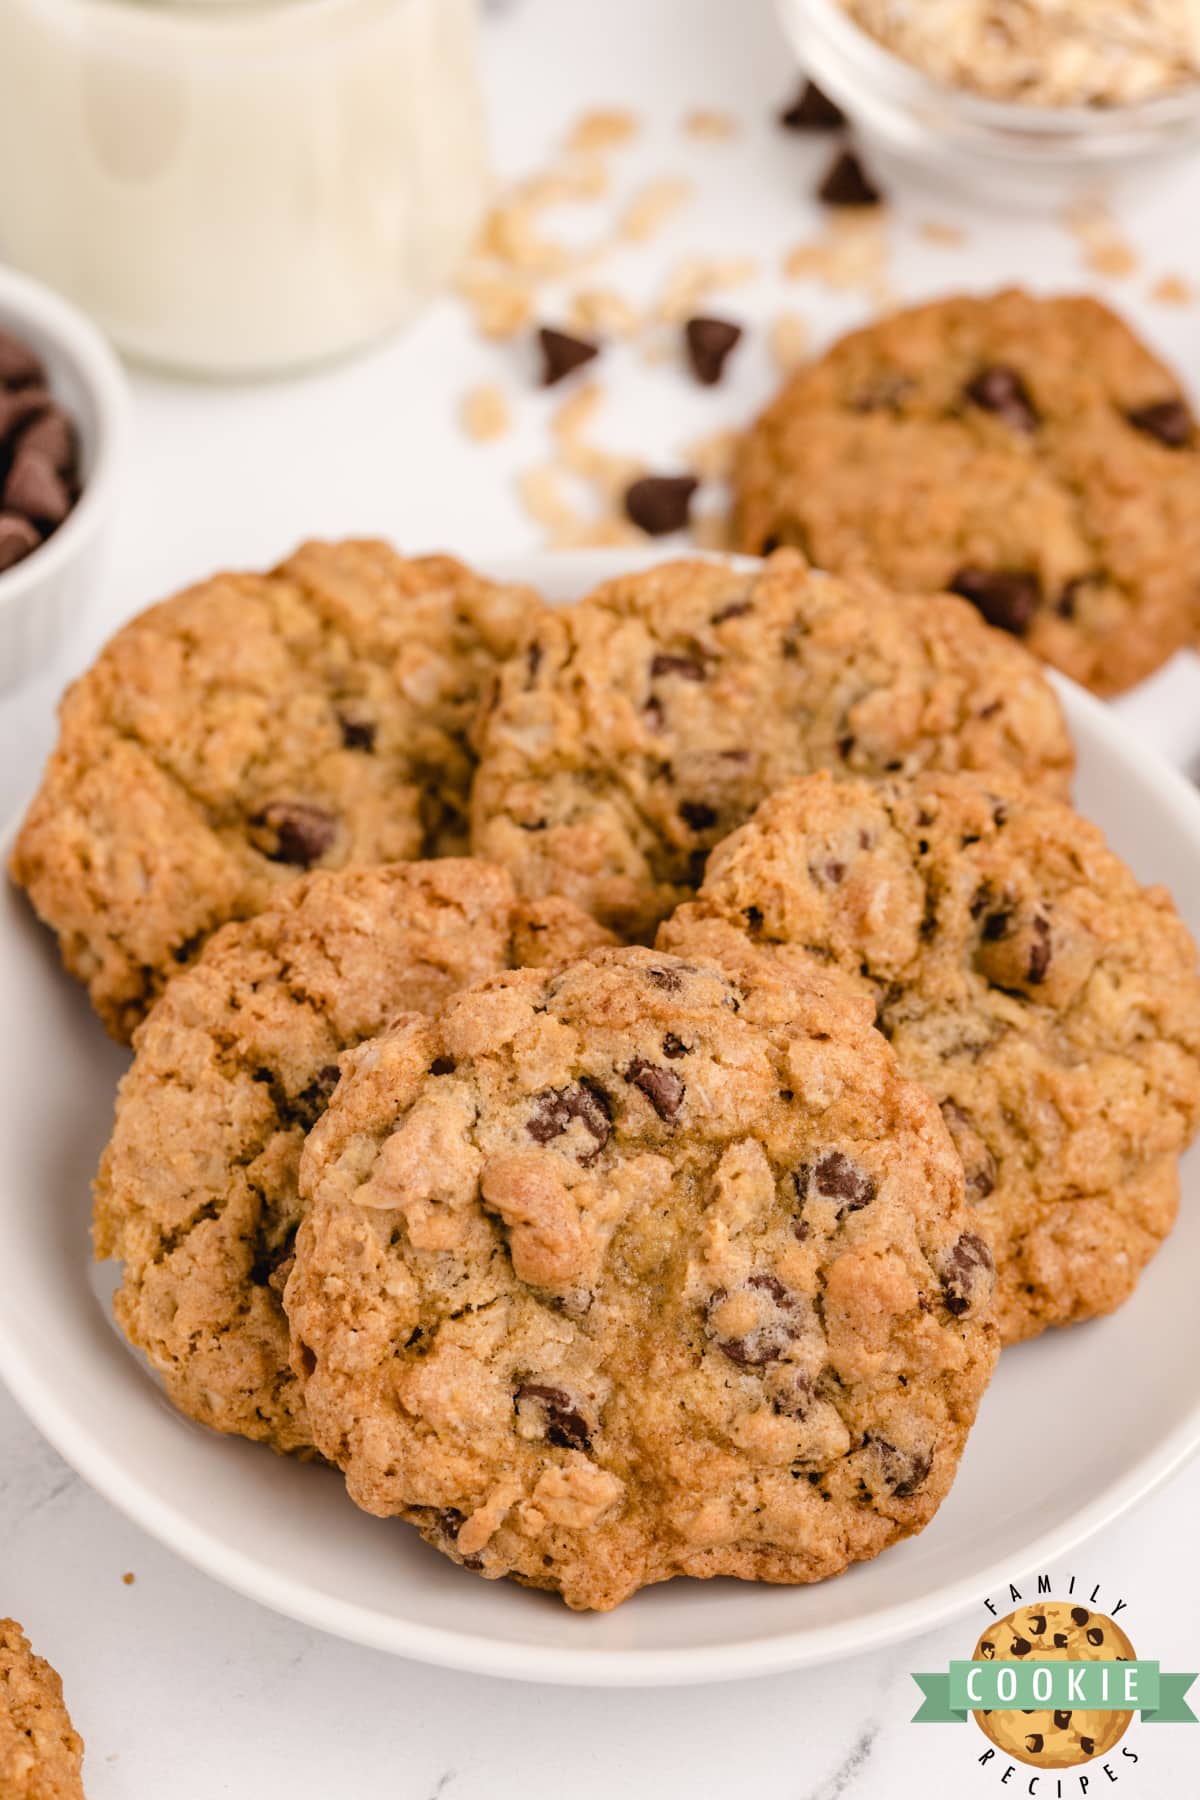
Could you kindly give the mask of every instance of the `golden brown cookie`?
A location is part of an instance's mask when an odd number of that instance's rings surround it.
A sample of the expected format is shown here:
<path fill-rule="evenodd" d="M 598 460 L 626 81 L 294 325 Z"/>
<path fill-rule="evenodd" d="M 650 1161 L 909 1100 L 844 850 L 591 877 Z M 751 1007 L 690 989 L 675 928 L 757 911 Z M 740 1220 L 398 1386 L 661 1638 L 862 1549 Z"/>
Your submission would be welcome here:
<path fill-rule="evenodd" d="M 1108 1617 L 1071 1602 L 1049 1601 L 1020 1608 L 983 1632 L 971 1660 L 1094 1661 L 1132 1661 L 1136 1654 L 1125 1632 Z M 1050 1769 L 1073 1768 L 1107 1754 L 1121 1739 L 1133 1718 L 1133 1712 L 1073 1709 L 1046 1711 L 977 1711 L 972 1715 L 986 1736 L 999 1748 L 1029 1766 Z"/>
<path fill-rule="evenodd" d="M 1114 693 L 1145 677 L 1189 638 L 1200 600 L 1200 438 L 1178 379 L 1101 302 L 1083 296 L 1036 297 L 1013 289 L 989 297 L 957 296 L 897 313 L 848 336 L 791 380 L 744 439 L 737 473 L 736 542 L 756 554 L 775 544 L 796 544 L 819 566 L 839 571 L 868 570 L 901 591 L 957 590 L 1040 656 L 1100 693 Z"/>
<path fill-rule="evenodd" d="M 933 1101 L 901 1076 L 862 999 L 803 955 L 769 957 L 744 944 L 724 967 L 638 949 L 598 950 L 551 976 L 531 970 L 492 977 L 461 993 L 434 1020 L 411 1020 L 346 1057 L 342 1084 L 304 1151 L 301 1188 L 311 1201 L 284 1296 L 316 1444 L 345 1470 L 350 1495 L 371 1513 L 410 1518 L 433 1545 L 470 1569 L 557 1591 L 575 1608 L 611 1608 L 642 1586 L 683 1574 L 794 1583 L 823 1579 L 924 1527 L 947 1492 L 994 1359 L 991 1262 L 963 1204 L 961 1168 Z"/>
<path fill-rule="evenodd" d="M 869 582 L 844 582 L 811 571 L 795 553 L 782 553 L 751 573 L 708 561 L 673 562 L 611 582 L 574 607 L 548 611 L 527 651 L 504 667 L 497 704 L 485 721 L 472 805 L 473 848 L 511 868 L 524 893 L 565 893 L 626 937 L 649 936 L 655 924 L 698 885 L 707 852 L 782 781 L 818 766 L 859 773 L 1007 766 L 1054 792 L 1065 791 L 1074 758 L 1058 703 L 1036 662 L 1010 639 L 989 629 L 965 602 L 948 598 L 896 599 Z"/>
<path fill-rule="evenodd" d="M 992 1244 L 998 1272 L 997 1319 L 1006 1342 L 1108 1312 L 1123 1302 L 1174 1222 L 1178 1196 L 1177 1160 L 1200 1120 L 1200 989 L 1195 946 L 1164 889 L 1142 888 L 1095 828 L 1060 803 L 1034 795 L 1003 776 L 937 775 L 875 783 L 817 774 L 783 788 L 713 854 L 698 900 L 664 925 L 659 942 L 672 952 L 717 954 L 731 930 L 760 943 L 800 946 L 844 972 L 877 1005 L 879 1025 L 906 1072 L 937 1099 L 962 1156 L 977 1228 Z"/>
<path fill-rule="evenodd" d="M 84 1744 L 73 1727 L 64 1704 L 61 1679 L 53 1668 L 33 1651 L 20 1626 L 12 1619 L 0 1619 L 0 1797 L 4 1800 L 83 1800 L 81 1769 Z"/>
<path fill-rule="evenodd" d="M 513 652 L 540 609 L 532 592 L 490 583 L 446 556 L 405 560 L 381 542 L 307 543 L 270 575 L 220 575 L 140 615 L 120 631 L 62 702 L 60 739 L 16 844 L 11 873 L 58 936 L 66 967 L 87 984 L 94 1004 L 112 1033 L 126 1040 L 168 978 L 226 919 L 252 916 L 309 868 L 386 862 L 460 847 L 473 759 L 468 740 L 480 696 L 498 659 Z"/>
<path fill-rule="evenodd" d="M 469 981 L 512 965 L 549 963 L 604 941 L 602 930 L 566 902 L 520 903 L 505 871 L 478 861 L 451 859 L 318 873 L 281 891 L 273 908 L 217 932 L 193 966 L 177 976 L 136 1034 L 134 1062 L 120 1085 L 113 1133 L 95 1187 L 95 1251 L 125 1262 L 115 1313 L 128 1338 L 149 1357 L 178 1408 L 210 1427 L 267 1442 L 280 1451 L 305 1450 L 312 1443 L 301 1394 L 288 1366 L 288 1334 L 280 1300 L 302 1207 L 296 1183 L 303 1140 L 337 1083 L 339 1057 L 402 1013 L 434 1008 Z"/>

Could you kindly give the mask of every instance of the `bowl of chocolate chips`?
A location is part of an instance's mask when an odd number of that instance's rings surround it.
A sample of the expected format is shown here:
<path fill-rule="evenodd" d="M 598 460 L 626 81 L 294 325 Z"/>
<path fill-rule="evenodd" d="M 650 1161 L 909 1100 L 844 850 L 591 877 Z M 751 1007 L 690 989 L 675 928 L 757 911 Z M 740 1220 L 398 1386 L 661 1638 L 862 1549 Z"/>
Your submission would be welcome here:
<path fill-rule="evenodd" d="M 0 692 L 10 690 L 49 661 L 79 618 L 100 562 L 105 525 L 111 512 L 128 410 L 127 388 L 120 366 L 102 336 L 83 314 L 40 284 L 0 268 Z"/>

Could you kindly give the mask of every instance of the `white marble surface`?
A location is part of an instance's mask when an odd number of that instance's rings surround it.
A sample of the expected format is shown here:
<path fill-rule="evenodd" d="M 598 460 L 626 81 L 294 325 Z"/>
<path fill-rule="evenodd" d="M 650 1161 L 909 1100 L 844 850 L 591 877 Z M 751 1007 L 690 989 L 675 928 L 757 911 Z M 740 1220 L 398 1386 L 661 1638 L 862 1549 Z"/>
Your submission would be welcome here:
<path fill-rule="evenodd" d="M 985 1613 L 912 1644 L 826 1670 L 719 1689 L 603 1694 L 522 1687 L 416 1667 L 319 1637 L 224 1591 L 141 1534 L 83 1486 L 0 1391 L 0 1610 L 20 1617 L 63 1672 L 76 1718 L 87 1737 L 92 1800 L 212 1800 L 221 1795 L 388 1795 L 390 1800 L 548 1800 L 555 1795 L 772 1796 L 795 1800 L 1000 1792 L 1002 1767 L 974 1763 L 985 1746 L 974 1728 L 911 1729 L 917 1694 L 908 1674 L 969 1653 Z M 448 301 L 399 343 L 356 363 L 291 382 L 229 390 L 137 378 L 136 443 L 107 586 L 59 669 L 0 707 L 0 809 L 14 808 L 31 789 L 52 734 L 51 701 L 103 632 L 144 602 L 212 566 L 270 560 L 302 533 L 384 530 L 409 547 L 514 550 L 535 540 L 513 494 L 513 472 L 543 458 L 549 400 L 533 392 L 523 351 L 480 345 Z M 682 253 L 757 256 L 765 277 L 715 307 L 753 324 L 787 304 L 807 313 L 820 340 L 861 317 L 862 301 L 777 279 L 780 254 L 814 223 L 809 193 L 829 147 L 779 135 L 770 113 L 793 83 L 788 58 L 764 0 L 509 0 L 490 9 L 487 62 L 498 158 L 505 174 L 536 164 L 584 104 L 623 100 L 646 117 L 644 140 L 619 161 L 630 182 L 677 170 L 694 176 L 699 194 L 661 242 L 620 266 L 621 286 L 650 294 Z M 1200 1576 L 1195 1547 L 1200 1471 L 1195 1465 L 1052 1574 L 1126 1598 L 1128 1627 L 1140 1652 L 1177 1669 L 1200 1661 Z M 904 298 L 1016 277 L 1046 287 L 1105 284 L 1081 267 L 1079 245 L 1051 221 L 985 220 L 928 194 L 899 196 L 894 277 Z M 743 418 L 770 390 L 770 359 L 753 332 L 724 386 L 706 393 L 624 351 L 605 359 L 608 440 L 668 465 L 696 435 Z M 1137 273 L 1109 290 L 1195 382 L 1200 354 L 1200 307 L 1167 308 L 1147 298 L 1155 277 L 1182 272 L 1200 286 L 1199 173 L 1139 196 L 1125 222 L 1143 257 Z M 1200 1730 L 1136 1727 L 1127 1742 L 1142 1760 L 1118 1765 L 1118 1794 L 1148 1800 L 1200 1791 Z M 1129 710 L 1183 761 L 1200 749 L 1200 672 L 1188 659 Z M 477 379 L 500 379 L 520 398 L 518 430 L 499 448 L 467 445 L 455 425 L 454 396 Z M 702 146 L 679 137 L 678 116 L 692 104 L 729 106 L 746 121 L 735 146 Z M 915 227 L 930 216 L 967 227 L 964 247 L 932 249 Z M 1052 1404 L 1020 1453 L 1034 1459 L 1055 1453 Z M 1064 1776 L 1062 1794 L 1107 1793 L 1111 1784 L 1095 1769 L 1089 1789 Z M 1015 1773 L 1003 1791 L 1027 1793 L 1027 1778 Z"/>

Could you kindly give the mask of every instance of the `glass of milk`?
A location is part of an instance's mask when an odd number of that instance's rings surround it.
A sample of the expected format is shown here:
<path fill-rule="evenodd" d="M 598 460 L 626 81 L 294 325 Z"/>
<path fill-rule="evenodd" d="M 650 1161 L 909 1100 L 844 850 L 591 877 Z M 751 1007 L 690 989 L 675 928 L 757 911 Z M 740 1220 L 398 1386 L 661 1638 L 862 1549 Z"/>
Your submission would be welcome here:
<path fill-rule="evenodd" d="M 0 168 L 0 258 L 43 279 L 82 305 L 131 356 L 177 370 L 229 378 L 283 371 L 344 353 L 390 331 L 447 279 L 477 229 L 486 197 L 485 136 L 476 67 L 475 0 L 4 0 L 0 7 Z"/>

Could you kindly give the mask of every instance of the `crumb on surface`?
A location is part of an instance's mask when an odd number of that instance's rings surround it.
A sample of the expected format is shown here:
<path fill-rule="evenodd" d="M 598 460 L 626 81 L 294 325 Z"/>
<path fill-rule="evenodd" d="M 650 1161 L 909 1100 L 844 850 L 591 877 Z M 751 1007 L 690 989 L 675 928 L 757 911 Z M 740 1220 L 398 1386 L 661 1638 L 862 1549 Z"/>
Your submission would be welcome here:
<path fill-rule="evenodd" d="M 122 1581 L 124 1585 L 131 1586 L 135 1584 L 136 1578 L 134 1571 L 125 1571 L 122 1576 Z"/>
<path fill-rule="evenodd" d="M 932 219 L 919 221 L 917 228 L 919 236 L 928 243 L 950 247 L 957 247 L 965 243 L 967 235 L 963 228 L 946 222 Z"/>
<path fill-rule="evenodd" d="M 811 332 L 807 319 L 796 311 L 786 311 L 776 316 L 769 328 L 768 343 L 772 358 L 780 374 L 785 376 L 794 372 L 808 358 L 811 342 Z"/>
<path fill-rule="evenodd" d="M 1176 274 L 1166 274 L 1156 281 L 1150 291 L 1150 298 L 1161 304 L 1183 306 L 1191 304 L 1196 298 L 1196 291 L 1193 285 L 1183 276 Z"/>
<path fill-rule="evenodd" d="M 704 141 L 727 141 L 737 136 L 740 130 L 740 123 L 736 116 L 721 109 L 697 106 L 686 113 L 682 121 L 682 129 L 687 136 Z"/>
<path fill-rule="evenodd" d="M 504 435 L 511 427 L 511 415 L 508 400 L 503 390 L 495 384 L 484 383 L 471 388 L 463 396 L 461 411 L 462 425 L 468 437 L 477 442 L 492 441 Z"/>
<path fill-rule="evenodd" d="M 620 226 L 620 236 L 629 241 L 640 243 L 648 242 L 657 235 L 669 217 L 686 203 L 692 194 L 692 184 L 685 177 L 667 176 L 652 179 L 644 184 L 632 198 L 623 216 Z"/>
<path fill-rule="evenodd" d="M 616 148 L 630 142 L 637 135 L 640 128 L 637 116 L 628 109 L 612 107 L 590 110 L 580 115 L 567 137 L 567 149 L 575 151 L 590 151 Z"/>

